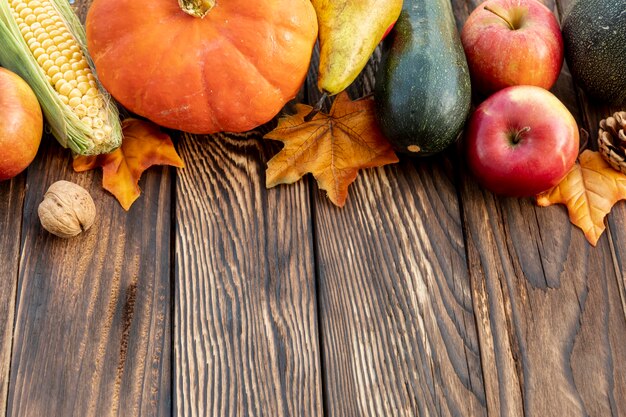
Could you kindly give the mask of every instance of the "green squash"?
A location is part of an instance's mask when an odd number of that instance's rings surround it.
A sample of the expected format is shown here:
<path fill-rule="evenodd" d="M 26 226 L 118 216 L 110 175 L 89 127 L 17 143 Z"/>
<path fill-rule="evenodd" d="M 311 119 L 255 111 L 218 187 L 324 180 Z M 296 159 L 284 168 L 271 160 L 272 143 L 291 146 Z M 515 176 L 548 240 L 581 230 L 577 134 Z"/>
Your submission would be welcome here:
<path fill-rule="evenodd" d="M 564 40 L 566 61 L 576 82 L 591 96 L 599 100 L 616 105 L 626 105 L 626 0 L 578 0 L 565 15 L 562 24 L 562 31 Z"/>
<path fill-rule="evenodd" d="M 393 30 L 383 45 L 383 55 L 376 78 L 375 97 L 377 116 L 382 131 L 397 151 L 425 156 L 440 152 L 456 141 L 466 121 L 471 105 L 471 91 L 469 71 L 449 0 L 405 0 L 401 14 Z"/>

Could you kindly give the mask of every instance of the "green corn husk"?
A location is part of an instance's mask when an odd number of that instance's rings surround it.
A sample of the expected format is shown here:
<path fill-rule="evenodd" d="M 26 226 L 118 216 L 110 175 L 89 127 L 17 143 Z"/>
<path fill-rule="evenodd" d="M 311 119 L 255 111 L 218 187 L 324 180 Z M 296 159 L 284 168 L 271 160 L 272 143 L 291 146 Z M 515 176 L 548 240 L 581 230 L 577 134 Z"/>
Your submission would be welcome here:
<path fill-rule="evenodd" d="M 74 153 L 82 155 L 95 155 L 109 152 L 120 146 L 122 141 L 122 131 L 117 108 L 111 98 L 98 81 L 94 66 L 86 47 L 86 37 L 84 29 L 78 18 L 66 0 L 49 0 L 56 9 L 80 47 L 96 80 L 108 117 L 108 122 L 112 129 L 111 134 L 102 141 L 95 140 L 93 129 L 82 121 L 74 112 L 71 107 L 62 102 L 53 86 L 46 78 L 46 74 L 33 55 L 23 37 L 13 16 L 8 0 L 0 0 L 0 65 L 16 73 L 26 80 L 37 96 L 53 135 L 63 147 L 71 149 Z"/>

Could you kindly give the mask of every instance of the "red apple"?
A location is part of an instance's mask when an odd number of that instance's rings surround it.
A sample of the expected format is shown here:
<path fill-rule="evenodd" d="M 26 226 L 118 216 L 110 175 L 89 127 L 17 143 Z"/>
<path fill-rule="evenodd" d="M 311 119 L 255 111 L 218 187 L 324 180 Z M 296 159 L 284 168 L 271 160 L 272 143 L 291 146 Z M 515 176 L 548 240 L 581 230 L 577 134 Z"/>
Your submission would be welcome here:
<path fill-rule="evenodd" d="M 563 41 L 559 24 L 554 14 L 538 0 L 488 0 L 476 8 L 468 18 L 462 30 L 461 37 L 468 63 L 474 89 L 484 94 L 488 94 L 509 86 L 518 85 L 533 85 L 548 89 L 554 85 L 560 73 L 563 62 L 564 52 Z"/>
<path fill-rule="evenodd" d="M 487 189 L 497 194 L 520 197 L 533 196 L 554 186 L 562 180 L 574 164 L 579 150 L 579 136 L 577 124 L 574 118 L 560 100 L 547 90 L 533 86 L 514 86 L 499 91 L 483 102 L 471 116 L 466 132 L 466 148 L 469 167 L 480 184 Z"/>
<path fill-rule="evenodd" d="M 42 137 L 43 123 L 43 118 L 40 106 L 34 93 L 27 83 L 16 74 L 0 67 L 0 181 L 14 177 L 26 168 L 33 160 L 36 155 Z"/>

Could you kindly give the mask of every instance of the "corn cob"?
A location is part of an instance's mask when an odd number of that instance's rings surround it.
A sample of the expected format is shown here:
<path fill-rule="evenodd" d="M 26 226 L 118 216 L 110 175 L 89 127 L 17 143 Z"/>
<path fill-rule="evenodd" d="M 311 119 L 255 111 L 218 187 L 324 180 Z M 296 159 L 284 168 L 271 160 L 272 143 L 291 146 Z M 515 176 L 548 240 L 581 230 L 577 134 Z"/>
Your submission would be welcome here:
<path fill-rule="evenodd" d="M 22 76 L 36 93 L 52 132 L 62 146 L 68 147 L 77 154 L 91 155 L 109 152 L 121 144 L 122 134 L 116 106 L 97 80 L 91 59 L 86 49 L 85 33 L 82 25 L 66 0 L 0 0 L 0 64 Z"/>

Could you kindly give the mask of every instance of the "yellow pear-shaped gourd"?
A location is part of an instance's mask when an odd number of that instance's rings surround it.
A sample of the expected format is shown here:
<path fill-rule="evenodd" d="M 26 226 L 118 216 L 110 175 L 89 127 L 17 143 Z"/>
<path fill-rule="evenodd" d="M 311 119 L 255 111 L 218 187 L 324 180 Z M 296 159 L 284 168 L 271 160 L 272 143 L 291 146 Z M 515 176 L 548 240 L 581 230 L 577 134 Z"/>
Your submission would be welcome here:
<path fill-rule="evenodd" d="M 402 0 L 311 0 L 317 13 L 319 28 L 320 52 L 320 60 L 318 86 L 320 90 L 330 95 L 334 95 L 346 89 L 357 77 L 365 66 L 369 58 L 389 27 L 396 21 L 402 8 Z"/>

